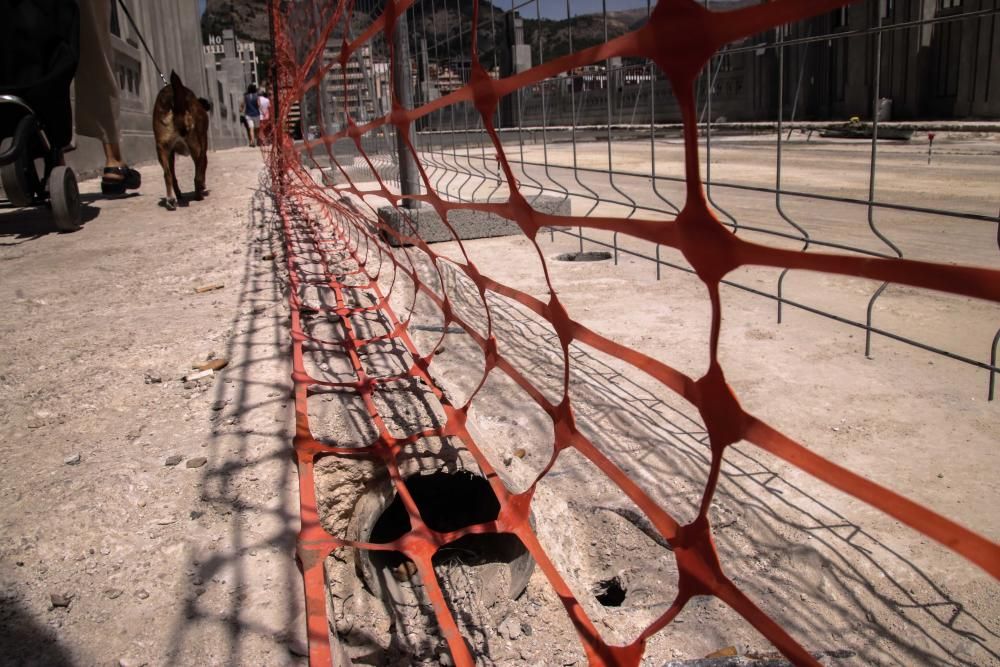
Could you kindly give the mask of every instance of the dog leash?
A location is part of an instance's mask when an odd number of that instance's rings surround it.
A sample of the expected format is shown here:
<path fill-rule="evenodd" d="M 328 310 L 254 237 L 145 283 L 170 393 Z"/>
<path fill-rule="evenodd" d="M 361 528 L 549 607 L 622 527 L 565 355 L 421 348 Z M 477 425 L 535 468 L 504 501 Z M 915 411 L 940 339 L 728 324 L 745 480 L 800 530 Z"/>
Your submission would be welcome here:
<path fill-rule="evenodd" d="M 159 76 L 165 85 L 169 85 L 169 82 L 158 65 L 134 19 L 125 4 L 124 0 L 118 0 L 118 3 L 128 20 L 143 46 Z"/>

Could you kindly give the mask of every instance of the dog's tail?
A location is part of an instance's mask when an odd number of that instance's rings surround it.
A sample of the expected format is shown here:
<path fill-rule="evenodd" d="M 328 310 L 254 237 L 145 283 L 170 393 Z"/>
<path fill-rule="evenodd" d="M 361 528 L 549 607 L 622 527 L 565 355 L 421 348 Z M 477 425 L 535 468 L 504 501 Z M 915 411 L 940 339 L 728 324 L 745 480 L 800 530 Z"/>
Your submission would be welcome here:
<path fill-rule="evenodd" d="M 175 118 L 183 114 L 186 110 L 186 90 L 180 78 L 175 71 L 171 71 L 170 82 L 172 90 L 172 111 Z"/>
<path fill-rule="evenodd" d="M 175 71 L 171 71 L 170 83 L 172 90 L 172 110 L 175 117 L 184 113 L 188 109 L 187 96 L 189 92 L 184 86 L 180 78 Z M 207 112 L 211 112 L 213 107 L 212 102 L 206 98 L 200 97 L 196 99 Z"/>

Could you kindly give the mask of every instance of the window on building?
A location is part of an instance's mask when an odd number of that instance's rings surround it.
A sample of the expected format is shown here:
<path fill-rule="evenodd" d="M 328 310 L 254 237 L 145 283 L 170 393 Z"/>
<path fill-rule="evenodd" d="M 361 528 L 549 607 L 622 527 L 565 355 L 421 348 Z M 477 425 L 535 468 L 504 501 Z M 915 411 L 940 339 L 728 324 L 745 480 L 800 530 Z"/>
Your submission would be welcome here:
<path fill-rule="evenodd" d="M 894 13 L 894 0 L 880 0 L 880 12 L 879 16 L 883 19 L 892 17 Z"/>
<path fill-rule="evenodd" d="M 113 1 L 111 3 L 110 31 L 114 36 L 122 37 L 118 13 L 117 3 Z"/>
<path fill-rule="evenodd" d="M 936 29 L 937 34 L 932 47 L 932 61 L 934 65 L 933 74 L 935 83 L 934 92 L 937 97 L 948 98 L 953 98 L 957 95 L 960 72 L 962 33 L 961 22 L 946 22 Z"/>
<path fill-rule="evenodd" d="M 843 7 L 833 11 L 831 15 L 832 24 L 832 28 L 836 29 L 846 27 L 848 22 L 847 19 L 847 7 Z"/>
<path fill-rule="evenodd" d="M 962 0 L 938 0 L 938 9 L 948 9 L 960 7 L 962 6 Z"/>

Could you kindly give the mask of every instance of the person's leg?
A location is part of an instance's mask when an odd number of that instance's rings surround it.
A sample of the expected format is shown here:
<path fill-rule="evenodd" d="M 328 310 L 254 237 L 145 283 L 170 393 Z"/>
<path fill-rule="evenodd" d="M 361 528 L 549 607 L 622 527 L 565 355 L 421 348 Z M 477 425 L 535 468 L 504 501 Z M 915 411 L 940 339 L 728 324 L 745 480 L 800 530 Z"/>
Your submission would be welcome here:
<path fill-rule="evenodd" d="M 248 117 L 248 121 L 250 142 L 250 146 L 253 147 L 257 144 L 255 142 L 256 134 L 256 129 L 257 123 L 256 119 Z"/>
<path fill-rule="evenodd" d="M 139 173 L 127 168 L 121 153 L 119 120 L 120 114 L 120 89 L 113 71 L 113 56 L 110 31 L 111 0 L 80 0 L 80 57 L 75 86 L 76 106 L 75 110 L 76 130 L 78 134 L 99 139 L 103 144 L 106 161 L 105 168 L 113 170 L 104 172 L 103 181 L 110 184 L 115 192 L 122 190 L 121 183 L 132 189 L 139 187 Z"/>
<path fill-rule="evenodd" d="M 106 166 L 111 167 L 120 167 L 126 165 L 121 156 L 120 145 L 117 143 L 104 143 L 104 149 L 106 160 Z"/>
<path fill-rule="evenodd" d="M 116 145 L 119 141 L 119 86 L 113 72 L 113 55 L 110 38 L 110 0 L 80 0 L 80 60 L 75 84 L 76 102 L 76 126 L 78 134 L 99 139 L 106 145 Z M 105 148 L 108 156 L 120 155 L 120 148 Z"/>

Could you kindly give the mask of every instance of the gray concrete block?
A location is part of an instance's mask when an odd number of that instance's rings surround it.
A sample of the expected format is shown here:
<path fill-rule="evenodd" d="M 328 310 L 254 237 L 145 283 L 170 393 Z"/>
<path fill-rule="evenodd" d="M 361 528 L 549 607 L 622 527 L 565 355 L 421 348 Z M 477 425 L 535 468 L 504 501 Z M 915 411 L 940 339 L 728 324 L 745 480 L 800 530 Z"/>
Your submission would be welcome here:
<path fill-rule="evenodd" d="M 402 213 L 394 207 L 383 207 L 378 210 L 378 215 L 381 222 L 402 234 L 411 235 L 413 230 L 411 224 L 416 227 L 416 234 L 427 243 L 445 242 L 453 240 L 453 235 L 441 220 L 436 210 L 430 207 L 423 206 L 416 209 L 409 209 Z M 451 210 L 448 220 L 460 240 L 519 235 L 523 233 L 515 222 L 490 213 L 466 210 Z M 528 199 L 532 207 L 541 212 L 557 215 L 571 215 L 571 206 L 568 198 L 557 196 L 539 195 Z M 395 238 L 387 235 L 390 245 L 399 245 Z"/>
<path fill-rule="evenodd" d="M 372 170 L 365 164 L 347 166 L 343 167 L 343 171 L 337 167 L 325 167 L 320 170 L 322 174 L 322 183 L 327 186 L 340 185 L 351 183 L 357 184 L 376 180 Z M 379 174 L 384 178 L 390 178 L 392 177 L 384 173 Z"/>

